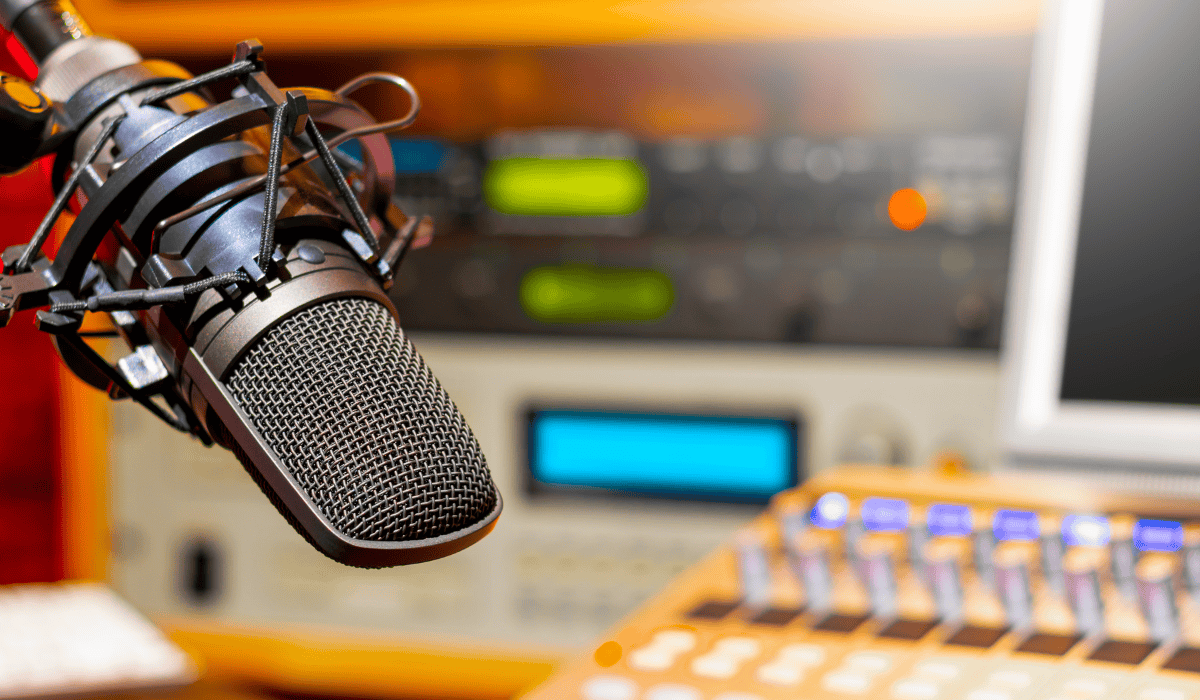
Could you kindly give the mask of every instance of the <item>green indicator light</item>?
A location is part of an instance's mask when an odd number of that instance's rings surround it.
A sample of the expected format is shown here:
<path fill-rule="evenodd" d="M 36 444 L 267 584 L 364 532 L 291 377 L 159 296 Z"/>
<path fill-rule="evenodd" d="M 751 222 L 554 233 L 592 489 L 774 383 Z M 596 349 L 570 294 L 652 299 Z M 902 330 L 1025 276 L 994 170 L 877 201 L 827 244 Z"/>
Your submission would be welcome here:
<path fill-rule="evenodd" d="M 627 159 L 604 159 L 596 158 L 562 159 L 515 157 L 490 162 L 484 173 L 483 186 L 486 202 L 493 209 L 504 214 L 531 216 L 623 216 L 635 213 L 645 205 L 648 192 L 648 178 L 638 161 Z"/>
<path fill-rule="evenodd" d="M 525 313 L 534 320 L 550 323 L 579 323 L 653 321 L 666 315 L 674 305 L 674 286 L 667 275 L 657 270 L 600 268 L 573 265 L 535 268 L 525 275 L 520 286 L 520 300 Z"/>

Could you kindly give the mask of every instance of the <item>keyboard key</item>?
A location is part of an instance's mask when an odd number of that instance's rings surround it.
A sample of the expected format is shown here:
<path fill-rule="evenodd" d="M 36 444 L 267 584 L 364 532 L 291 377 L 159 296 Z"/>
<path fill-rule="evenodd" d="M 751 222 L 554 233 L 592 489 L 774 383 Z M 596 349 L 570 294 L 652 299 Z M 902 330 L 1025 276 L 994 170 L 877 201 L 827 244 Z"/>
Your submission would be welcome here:
<path fill-rule="evenodd" d="M 653 646 L 682 653 L 692 650 L 696 645 L 696 634 L 685 630 L 671 629 L 657 632 L 652 639 Z"/>
<path fill-rule="evenodd" d="M 914 669 L 914 676 L 941 681 L 946 681 L 954 679 L 960 674 L 960 667 L 953 663 L 937 661 L 927 661 L 917 665 Z"/>
<path fill-rule="evenodd" d="M 873 675 L 884 672 L 892 666 L 892 658 L 884 654 L 872 652 L 860 652 L 851 655 L 843 660 L 843 665 L 847 667 Z"/>
<path fill-rule="evenodd" d="M 717 641 L 714 645 L 714 649 L 722 654 L 745 660 L 757 657 L 761 652 L 761 644 L 757 639 L 750 637 L 725 637 Z"/>
<path fill-rule="evenodd" d="M 695 688 L 690 686 L 679 684 L 660 684 L 649 689 L 644 696 L 646 700 L 703 700 L 700 692 Z"/>
<path fill-rule="evenodd" d="M 737 673 L 740 663 L 738 659 L 730 656 L 713 652 L 693 659 L 691 666 L 692 673 L 702 677 L 722 680 L 730 678 Z"/>
<path fill-rule="evenodd" d="M 581 686 L 581 693 L 586 700 L 634 700 L 638 689 L 636 683 L 628 678 L 612 675 L 600 675 L 591 677 Z"/>
<path fill-rule="evenodd" d="M 891 686 L 890 695 L 896 700 L 934 700 L 939 694 L 939 688 L 935 683 L 922 679 L 909 678 L 900 680 Z"/>
<path fill-rule="evenodd" d="M 836 670 L 825 674 L 821 681 L 821 687 L 827 691 L 832 692 L 853 695 L 861 695 L 866 693 L 870 688 L 872 681 L 868 675 L 858 671 Z"/>
<path fill-rule="evenodd" d="M 756 673 L 756 679 L 765 684 L 787 687 L 796 685 L 804 678 L 804 671 L 796 666 L 777 661 L 760 666 Z"/>
<path fill-rule="evenodd" d="M 801 643 L 793 643 L 780 648 L 777 654 L 779 660 L 805 667 L 815 667 L 824 663 L 827 655 L 824 647 L 815 644 Z"/>
<path fill-rule="evenodd" d="M 662 648 L 655 646 L 650 646 L 633 651 L 628 658 L 629 666 L 637 670 L 653 672 L 664 671 L 674 665 L 677 655 L 673 650 Z"/>
<path fill-rule="evenodd" d="M 989 675 L 988 680 L 991 685 L 1006 689 L 1019 690 L 1028 687 L 1033 681 L 1032 676 L 1027 672 L 1016 670 L 1000 670 Z"/>
<path fill-rule="evenodd" d="M 1072 678 L 1063 683 L 1062 690 L 1066 694 L 1083 699 L 1099 698 L 1108 692 L 1109 687 L 1107 683 L 1096 679 L 1086 678 Z"/>

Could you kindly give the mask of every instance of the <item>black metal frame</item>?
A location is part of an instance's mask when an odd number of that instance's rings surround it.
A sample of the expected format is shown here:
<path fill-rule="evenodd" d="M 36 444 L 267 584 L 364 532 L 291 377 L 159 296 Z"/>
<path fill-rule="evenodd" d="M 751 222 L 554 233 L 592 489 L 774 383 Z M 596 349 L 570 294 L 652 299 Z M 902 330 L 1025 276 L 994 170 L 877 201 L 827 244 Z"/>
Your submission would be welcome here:
<path fill-rule="evenodd" d="M 450 535 L 413 542 L 381 542 L 350 539 L 335 529 L 306 495 L 222 383 L 241 356 L 281 319 L 328 299 L 349 296 L 371 298 L 398 316 L 385 292 L 402 257 L 428 219 L 407 218 L 391 204 L 392 161 L 369 151 L 389 148 L 382 132 L 410 124 L 420 103 L 405 80 L 391 75 L 413 98 L 408 117 L 377 125 L 344 95 L 361 82 L 380 79 L 374 73 L 331 93 L 310 88 L 281 92 L 265 74 L 257 41 L 240 42 L 230 66 L 193 78 L 173 64 L 151 60 L 111 71 L 92 81 L 55 110 L 60 133 L 50 141 L 57 150 L 54 178 L 61 183 L 56 200 L 28 245 L 9 247 L 0 258 L 0 327 L 20 310 L 50 305 L 36 314 L 37 328 L 53 335 L 60 357 L 77 376 L 116 399 L 130 397 L 172 427 L 236 450 L 248 470 L 271 489 L 304 535 L 332 559 L 359 566 L 384 566 L 436 559 L 471 545 L 490 531 L 502 507 L 498 492 L 495 508 L 483 520 Z M 87 344 L 80 329 L 86 311 L 109 311 L 130 348 L 150 344 L 167 367 L 168 378 L 138 388 Z M 161 103 L 231 77 L 241 82 L 231 99 L 191 112 L 157 107 Z M 330 148 L 349 138 L 360 138 L 367 154 L 360 173 L 370 216 L 352 189 Z M 40 253 L 51 229 L 78 187 L 88 196 L 52 261 Z M 330 103 L 361 112 L 368 124 L 350 128 L 326 108 Z M 249 136 L 270 126 L 265 173 L 253 174 L 264 155 Z M 98 252 L 110 233 L 121 244 L 114 260 Z M 106 147 L 114 156 L 104 179 L 93 166 Z M 258 241 L 245 235 L 250 216 L 259 219 Z M 328 143 L 317 122 L 340 132 Z M 118 162 L 114 149 L 123 143 L 131 151 Z M 283 246 L 277 245 L 277 231 L 287 235 Z M 285 151 L 301 154 L 284 163 Z"/>

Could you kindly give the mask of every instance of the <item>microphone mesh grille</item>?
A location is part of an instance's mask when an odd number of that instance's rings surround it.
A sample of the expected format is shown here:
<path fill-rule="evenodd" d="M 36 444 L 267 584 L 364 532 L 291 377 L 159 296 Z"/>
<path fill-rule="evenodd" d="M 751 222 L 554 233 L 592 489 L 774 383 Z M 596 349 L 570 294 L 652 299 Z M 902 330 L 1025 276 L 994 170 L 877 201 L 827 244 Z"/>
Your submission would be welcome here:
<path fill-rule="evenodd" d="M 350 537 L 373 541 L 412 541 L 450 534 L 482 520 L 496 505 L 496 492 L 481 449 L 459 411 L 385 307 L 372 299 L 353 297 L 332 300 L 304 309 L 274 325 L 238 362 L 225 385 L 308 496 L 337 530 Z"/>

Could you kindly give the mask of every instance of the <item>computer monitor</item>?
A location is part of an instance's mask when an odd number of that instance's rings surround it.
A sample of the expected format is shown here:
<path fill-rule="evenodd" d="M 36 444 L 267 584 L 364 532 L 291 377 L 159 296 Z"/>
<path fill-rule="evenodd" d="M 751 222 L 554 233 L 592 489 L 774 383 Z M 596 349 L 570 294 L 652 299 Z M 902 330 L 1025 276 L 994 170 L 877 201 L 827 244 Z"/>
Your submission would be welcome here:
<path fill-rule="evenodd" d="M 1056 0 L 1045 5 L 1044 31 L 1038 40 L 1024 146 L 1022 188 L 1004 344 L 1005 399 L 1002 405 L 1002 440 L 1010 466 L 1164 473 L 1200 472 L 1200 41 L 1200 4 L 1190 0 Z"/>

